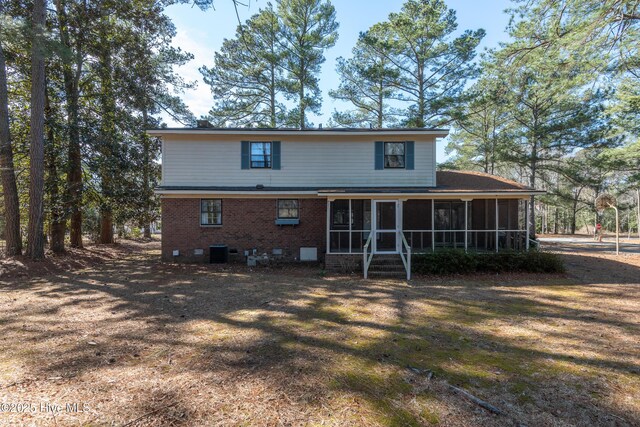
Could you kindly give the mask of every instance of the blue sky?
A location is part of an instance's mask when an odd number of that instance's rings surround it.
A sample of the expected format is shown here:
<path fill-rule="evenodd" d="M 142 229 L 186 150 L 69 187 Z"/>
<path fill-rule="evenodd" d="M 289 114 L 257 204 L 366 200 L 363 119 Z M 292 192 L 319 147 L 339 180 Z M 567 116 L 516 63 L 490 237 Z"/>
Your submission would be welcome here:
<path fill-rule="evenodd" d="M 167 10 L 177 29 L 174 45 L 194 54 L 195 59 L 177 70 L 187 81 L 198 81 L 197 87 L 183 94 L 184 100 L 197 117 L 206 114 L 214 103 L 209 87 L 204 83 L 198 70 L 203 65 L 212 66 L 214 53 L 221 45 L 224 38 L 230 38 L 234 36 L 238 20 L 231 0 L 216 0 L 215 9 L 204 11 L 186 4 L 170 6 Z M 323 95 L 322 116 L 310 118 L 316 124 L 327 122 L 333 110 L 345 106 L 332 100 L 327 94 L 330 89 L 337 87 L 339 82 L 335 70 L 335 59 L 340 56 L 349 57 L 359 33 L 376 23 L 385 20 L 390 12 L 399 11 L 402 5 L 403 0 L 332 0 L 333 5 L 336 9 L 337 19 L 340 24 L 338 41 L 334 47 L 325 52 L 326 61 L 323 65 L 320 80 L 320 85 Z M 506 27 L 510 17 L 503 11 L 511 6 L 510 0 L 448 0 L 446 5 L 456 11 L 458 20 L 458 30 L 484 28 L 487 34 L 481 45 L 481 49 L 497 47 L 499 42 L 507 40 Z M 250 0 L 248 7 L 239 6 L 238 11 L 242 22 L 267 4 L 267 0 Z M 438 161 L 444 160 L 444 143 L 438 149 Z"/>

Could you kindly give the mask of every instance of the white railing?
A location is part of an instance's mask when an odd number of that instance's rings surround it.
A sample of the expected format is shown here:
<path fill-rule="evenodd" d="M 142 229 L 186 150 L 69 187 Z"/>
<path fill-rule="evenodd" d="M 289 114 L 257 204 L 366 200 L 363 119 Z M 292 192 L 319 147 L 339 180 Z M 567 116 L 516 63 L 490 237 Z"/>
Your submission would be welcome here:
<path fill-rule="evenodd" d="M 408 229 L 402 231 L 405 236 L 411 244 L 412 249 L 418 252 L 433 251 L 441 247 L 449 247 L 467 250 L 489 250 L 493 251 L 504 250 L 525 250 L 527 246 L 526 243 L 526 237 L 527 231 L 520 229 L 466 229 L 455 229 L 439 230 L 430 229 L 414 230 Z"/>
<path fill-rule="evenodd" d="M 403 232 L 399 231 L 401 238 L 402 246 L 400 251 L 400 255 L 402 259 L 406 272 L 407 281 L 411 279 L 411 247 L 408 243 Z M 404 253 L 405 249 L 407 254 L 405 258 Z"/>
<path fill-rule="evenodd" d="M 364 278 L 367 279 L 369 266 L 374 254 L 372 249 L 371 253 L 368 255 L 367 253 L 372 240 L 373 233 L 370 233 L 368 238 L 364 246 L 363 247 L 363 270 Z"/>

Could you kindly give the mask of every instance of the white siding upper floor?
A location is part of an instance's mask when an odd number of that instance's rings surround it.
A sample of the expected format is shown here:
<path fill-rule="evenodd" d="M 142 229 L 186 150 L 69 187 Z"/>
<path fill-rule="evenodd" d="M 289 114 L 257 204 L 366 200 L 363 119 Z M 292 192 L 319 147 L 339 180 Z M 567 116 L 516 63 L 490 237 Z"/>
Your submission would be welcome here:
<path fill-rule="evenodd" d="M 187 132 L 175 133 L 160 130 L 149 133 L 162 136 L 162 186 L 185 186 L 250 187 L 261 185 L 268 187 L 308 187 L 435 186 L 436 158 L 436 137 L 446 136 L 446 133 L 394 134 L 327 134 L 322 132 L 299 134 L 238 134 Z M 414 169 L 389 169 L 375 170 L 375 141 L 414 141 Z M 241 156 L 241 141 L 280 141 L 281 153 L 281 168 L 277 170 L 260 168 L 242 169 Z"/>

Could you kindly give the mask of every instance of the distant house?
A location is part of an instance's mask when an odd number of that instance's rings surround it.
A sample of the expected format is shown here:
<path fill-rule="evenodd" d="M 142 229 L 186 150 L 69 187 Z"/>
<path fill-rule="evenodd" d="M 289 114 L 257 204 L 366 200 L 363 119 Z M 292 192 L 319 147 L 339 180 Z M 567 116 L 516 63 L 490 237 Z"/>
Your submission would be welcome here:
<path fill-rule="evenodd" d="M 323 260 L 329 268 L 350 262 L 363 264 L 365 271 L 374 257 L 399 258 L 406 264 L 408 252 L 433 251 L 443 247 L 486 251 L 523 250 L 528 247 L 526 208 L 529 196 L 537 192 L 510 180 L 477 172 L 436 171 L 436 143 L 449 132 L 441 129 L 222 129 L 206 128 L 155 129 L 148 133 L 162 138 L 162 181 L 156 192 L 162 197 L 162 258 L 175 261 L 209 261 L 211 245 L 226 245 L 231 257 L 241 258 L 255 254 L 290 260 Z"/>

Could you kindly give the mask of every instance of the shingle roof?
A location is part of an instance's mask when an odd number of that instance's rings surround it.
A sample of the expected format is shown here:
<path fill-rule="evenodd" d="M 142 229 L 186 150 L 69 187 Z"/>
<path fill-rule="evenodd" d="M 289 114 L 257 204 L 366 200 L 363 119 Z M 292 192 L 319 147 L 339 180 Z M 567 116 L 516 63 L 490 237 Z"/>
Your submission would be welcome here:
<path fill-rule="evenodd" d="M 463 192 L 467 191 L 471 192 L 476 191 L 531 191 L 531 188 L 514 181 L 494 175 L 480 172 L 468 171 L 437 171 L 436 176 L 437 188 L 450 191 Z"/>

